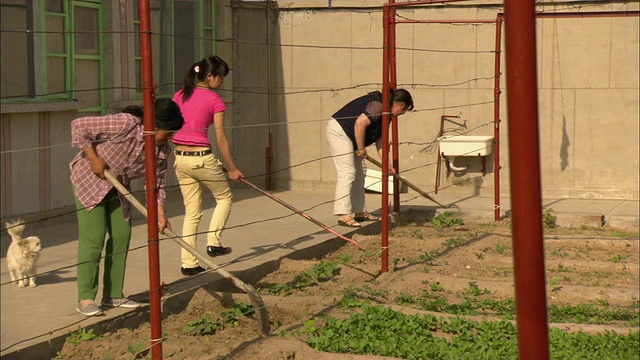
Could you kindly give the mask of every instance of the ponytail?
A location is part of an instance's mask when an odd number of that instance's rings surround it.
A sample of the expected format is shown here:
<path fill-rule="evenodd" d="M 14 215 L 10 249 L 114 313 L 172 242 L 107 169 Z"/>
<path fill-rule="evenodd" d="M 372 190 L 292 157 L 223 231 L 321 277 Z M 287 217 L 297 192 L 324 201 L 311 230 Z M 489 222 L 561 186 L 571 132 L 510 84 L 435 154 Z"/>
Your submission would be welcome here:
<path fill-rule="evenodd" d="M 182 101 L 185 102 L 191 97 L 198 81 L 204 81 L 210 72 L 213 76 L 220 76 L 224 77 L 228 75 L 229 71 L 229 66 L 224 60 L 217 56 L 210 56 L 195 63 L 190 67 L 185 77 L 182 97 Z"/>

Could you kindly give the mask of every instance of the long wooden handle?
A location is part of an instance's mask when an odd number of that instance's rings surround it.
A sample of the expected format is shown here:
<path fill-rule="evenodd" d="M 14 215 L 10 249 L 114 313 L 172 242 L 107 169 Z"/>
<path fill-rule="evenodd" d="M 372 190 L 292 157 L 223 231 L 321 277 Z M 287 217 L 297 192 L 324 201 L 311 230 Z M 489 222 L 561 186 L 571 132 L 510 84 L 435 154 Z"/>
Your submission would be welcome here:
<path fill-rule="evenodd" d="M 265 305 L 263 301 L 254 288 L 250 285 L 245 283 L 238 278 L 210 260 L 199 252 L 193 247 L 187 243 L 170 229 L 166 228 L 164 231 L 172 240 L 195 256 L 201 263 L 214 270 L 241 290 L 248 294 L 254 306 L 255 310 L 258 315 L 258 321 L 262 334 L 268 334 L 270 330 L 270 325 Z M 116 177 L 107 170 L 105 170 L 104 174 L 107 180 L 111 182 L 118 191 L 146 217 L 148 217 L 147 209 L 118 181 Z"/>
<path fill-rule="evenodd" d="M 361 244 L 339 233 L 312 217 L 280 199 L 269 193 L 261 189 L 252 183 L 245 179 L 241 178 L 240 181 L 251 187 L 266 196 L 284 206 L 308 220 L 321 227 L 327 231 L 335 235 L 341 239 L 352 243 L 357 246 L 360 250 L 364 250 Z"/>
<path fill-rule="evenodd" d="M 430 200 L 440 206 L 446 208 L 450 206 L 443 205 L 421 189 L 410 182 L 399 174 L 394 172 L 393 176 L 395 177 L 401 182 L 405 184 L 410 188 L 414 190 L 424 197 L 428 198 Z M 382 169 L 382 164 L 377 160 L 372 158 L 368 155 L 366 155 L 366 159 L 372 163 L 376 165 Z"/>

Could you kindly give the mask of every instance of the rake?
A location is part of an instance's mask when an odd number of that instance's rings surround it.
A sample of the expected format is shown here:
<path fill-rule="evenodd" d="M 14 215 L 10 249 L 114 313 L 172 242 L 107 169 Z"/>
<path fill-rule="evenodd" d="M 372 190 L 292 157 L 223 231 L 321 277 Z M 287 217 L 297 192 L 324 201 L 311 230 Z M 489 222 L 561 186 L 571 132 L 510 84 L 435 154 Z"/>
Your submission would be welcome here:
<path fill-rule="evenodd" d="M 267 310 L 262 299 L 251 285 L 245 283 L 238 278 L 221 267 L 217 265 L 200 253 L 193 247 L 184 241 L 181 237 L 174 233 L 170 228 L 163 230 L 172 240 L 195 256 L 201 263 L 214 270 L 224 278 L 231 282 L 235 286 L 246 293 L 249 297 L 255 309 L 260 330 L 263 334 L 268 335 L 270 331 L 270 325 Z M 128 201 L 134 205 L 145 217 L 148 217 L 147 210 L 109 171 L 105 169 L 104 174 L 108 181 L 112 183 L 120 193 L 126 197 Z"/>

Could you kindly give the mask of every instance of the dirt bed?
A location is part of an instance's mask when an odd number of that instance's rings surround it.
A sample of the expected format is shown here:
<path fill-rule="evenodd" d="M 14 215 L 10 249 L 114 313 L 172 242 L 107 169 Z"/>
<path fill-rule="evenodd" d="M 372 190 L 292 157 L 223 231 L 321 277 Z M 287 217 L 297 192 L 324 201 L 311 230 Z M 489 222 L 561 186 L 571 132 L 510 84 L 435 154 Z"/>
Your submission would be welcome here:
<path fill-rule="evenodd" d="M 280 269 L 255 284 L 265 302 L 272 325 L 271 337 L 260 336 L 256 319 L 243 315 L 243 307 L 251 303 L 244 294 L 212 292 L 204 289 L 198 290 L 184 312 L 167 317 L 161 326 L 166 339 L 163 345 L 164 359 L 210 359 L 275 360 L 284 359 L 321 360 L 392 359 L 392 357 L 330 353 L 315 350 L 308 345 L 304 330 L 308 320 L 330 316 L 345 319 L 355 310 L 339 306 L 346 294 L 357 300 L 384 305 L 404 314 L 435 314 L 444 318 L 454 316 L 447 309 L 462 307 L 466 300 L 503 301 L 514 298 L 512 240 L 509 221 L 485 224 L 465 224 L 451 223 L 438 227 L 417 213 L 403 214 L 403 223 L 393 229 L 389 238 L 389 272 L 381 274 L 380 236 L 354 236 L 367 250 L 361 251 L 348 244 L 323 259 L 299 261 L 283 259 Z M 545 229 L 547 300 L 548 307 L 588 305 L 600 309 L 626 309 L 638 315 L 638 234 L 612 229 L 582 227 Z M 122 329 L 114 333 L 102 334 L 94 339 L 66 343 L 58 358 L 69 359 L 124 359 L 149 358 L 150 325 L 144 324 L 135 329 Z M 579 323 L 567 322 L 550 323 L 550 327 L 570 333 L 583 332 L 591 334 L 613 332 L 624 334 L 638 330 L 637 321 L 592 321 L 588 319 Z M 484 309 L 480 314 L 459 316 L 476 321 L 505 319 L 500 314 Z M 410 299 L 424 299 L 426 295 L 441 302 L 443 311 L 437 306 L 426 309 Z M 183 333 L 187 325 L 210 334 Z M 323 270 L 332 272 L 304 282 L 306 276 L 317 274 Z"/>

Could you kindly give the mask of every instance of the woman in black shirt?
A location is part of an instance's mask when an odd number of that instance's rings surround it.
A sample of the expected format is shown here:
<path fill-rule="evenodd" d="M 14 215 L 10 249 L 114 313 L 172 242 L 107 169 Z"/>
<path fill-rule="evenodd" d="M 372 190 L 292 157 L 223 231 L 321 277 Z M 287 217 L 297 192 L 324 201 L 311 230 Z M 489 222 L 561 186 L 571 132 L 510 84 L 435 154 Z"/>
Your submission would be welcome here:
<path fill-rule="evenodd" d="M 367 153 L 366 147 L 375 142 L 380 156 L 382 159 L 382 92 L 375 91 L 351 101 L 335 113 L 327 125 L 326 136 L 336 169 L 336 183 L 334 203 L 334 214 L 339 216 L 338 224 L 350 227 L 361 227 L 360 221 L 374 221 L 379 219 L 367 211 L 365 204 L 364 187 L 366 172 L 365 160 Z M 390 98 L 391 104 L 391 116 L 397 117 L 413 109 L 413 102 L 411 94 L 407 90 L 399 89 L 392 92 Z"/>

